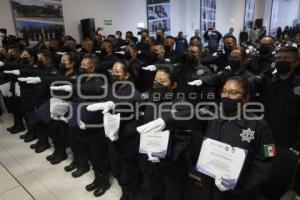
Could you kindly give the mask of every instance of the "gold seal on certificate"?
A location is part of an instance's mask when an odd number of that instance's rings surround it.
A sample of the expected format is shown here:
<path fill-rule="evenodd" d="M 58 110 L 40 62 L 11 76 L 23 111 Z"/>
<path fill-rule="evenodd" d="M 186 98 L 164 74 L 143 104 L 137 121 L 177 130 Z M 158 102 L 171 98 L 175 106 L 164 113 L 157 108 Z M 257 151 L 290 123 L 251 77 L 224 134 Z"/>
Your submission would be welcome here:
<path fill-rule="evenodd" d="M 234 189 L 235 185 L 236 185 L 247 155 L 247 150 L 242 149 L 237 147 L 233 147 L 230 145 L 209 138 L 205 138 L 203 142 L 198 160 L 196 167 L 197 171 L 205 174 L 213 178 L 217 176 L 221 176 L 224 178 L 223 181 L 227 188 Z"/>

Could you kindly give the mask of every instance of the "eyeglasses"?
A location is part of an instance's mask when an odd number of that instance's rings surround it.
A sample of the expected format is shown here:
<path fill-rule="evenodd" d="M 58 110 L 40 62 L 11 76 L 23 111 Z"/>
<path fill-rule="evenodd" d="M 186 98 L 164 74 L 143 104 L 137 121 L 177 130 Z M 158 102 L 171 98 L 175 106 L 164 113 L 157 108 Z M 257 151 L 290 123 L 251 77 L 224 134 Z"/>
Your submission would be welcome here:
<path fill-rule="evenodd" d="M 240 94 L 244 95 L 246 93 L 235 90 L 230 90 L 222 89 L 220 92 L 221 95 L 225 95 L 228 94 L 228 96 L 236 96 Z"/>

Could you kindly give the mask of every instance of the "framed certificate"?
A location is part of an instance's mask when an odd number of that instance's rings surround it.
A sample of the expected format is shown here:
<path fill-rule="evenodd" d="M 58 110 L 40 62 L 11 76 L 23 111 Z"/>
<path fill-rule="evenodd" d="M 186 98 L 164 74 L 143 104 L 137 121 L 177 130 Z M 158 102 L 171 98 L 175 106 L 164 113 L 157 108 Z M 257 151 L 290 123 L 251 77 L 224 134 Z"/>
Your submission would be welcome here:
<path fill-rule="evenodd" d="M 205 138 L 203 142 L 198 160 L 196 167 L 196 170 L 213 178 L 217 175 L 221 175 L 223 177 L 223 181 L 226 186 L 231 189 L 234 189 L 236 185 L 247 155 L 247 150 L 241 149 L 242 148 L 232 147 L 231 145 L 214 140 L 209 138 Z"/>

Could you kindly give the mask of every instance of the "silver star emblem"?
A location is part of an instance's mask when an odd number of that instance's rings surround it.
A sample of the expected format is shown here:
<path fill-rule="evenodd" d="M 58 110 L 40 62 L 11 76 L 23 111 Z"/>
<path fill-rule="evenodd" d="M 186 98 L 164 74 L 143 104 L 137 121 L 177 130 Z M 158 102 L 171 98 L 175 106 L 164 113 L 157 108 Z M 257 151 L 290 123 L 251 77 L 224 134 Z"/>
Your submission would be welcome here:
<path fill-rule="evenodd" d="M 247 141 L 249 144 L 251 141 L 251 140 L 255 139 L 254 135 L 256 133 L 249 128 L 247 130 L 243 129 L 242 133 L 239 135 L 242 137 L 242 141 Z"/>
<path fill-rule="evenodd" d="M 201 69 L 200 69 L 198 70 L 197 71 L 197 75 L 203 75 L 204 73 L 205 72 Z"/>
<path fill-rule="evenodd" d="M 295 95 L 300 95 L 300 86 L 297 86 L 296 88 L 295 86 L 293 90 Z"/>

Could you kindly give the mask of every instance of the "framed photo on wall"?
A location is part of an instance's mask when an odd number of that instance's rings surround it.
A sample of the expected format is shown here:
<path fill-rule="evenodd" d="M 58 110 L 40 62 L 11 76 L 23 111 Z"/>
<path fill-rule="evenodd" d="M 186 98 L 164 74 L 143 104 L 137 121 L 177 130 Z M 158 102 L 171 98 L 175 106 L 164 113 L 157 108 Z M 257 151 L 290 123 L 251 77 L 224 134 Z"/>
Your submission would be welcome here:
<path fill-rule="evenodd" d="M 16 32 L 18 37 L 22 37 L 29 41 L 48 41 L 53 38 L 59 38 L 63 36 L 65 31 L 64 28 L 64 22 L 62 8 L 62 4 L 61 0 L 38 0 L 40 1 L 32 0 L 11 0 L 12 10 L 14 18 L 16 28 Z"/>
<path fill-rule="evenodd" d="M 254 24 L 254 19 L 255 5 L 255 1 L 257 0 L 246 0 L 245 5 L 245 11 L 244 22 L 244 26 L 248 29 L 252 29 Z"/>
<path fill-rule="evenodd" d="M 172 34 L 171 33 L 170 18 L 170 0 L 147 0 L 147 15 L 148 29 L 151 36 L 153 36 L 156 34 L 156 30 L 159 28 L 163 28 L 165 30 L 165 34 L 168 35 Z"/>
<path fill-rule="evenodd" d="M 205 32 L 210 28 L 213 27 L 215 28 L 216 20 L 216 0 L 202 0 L 201 5 L 201 20 L 200 18 L 201 26 L 201 38 Z"/>

